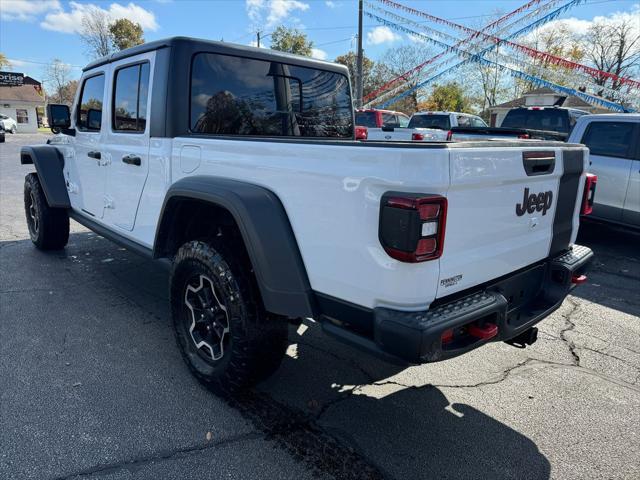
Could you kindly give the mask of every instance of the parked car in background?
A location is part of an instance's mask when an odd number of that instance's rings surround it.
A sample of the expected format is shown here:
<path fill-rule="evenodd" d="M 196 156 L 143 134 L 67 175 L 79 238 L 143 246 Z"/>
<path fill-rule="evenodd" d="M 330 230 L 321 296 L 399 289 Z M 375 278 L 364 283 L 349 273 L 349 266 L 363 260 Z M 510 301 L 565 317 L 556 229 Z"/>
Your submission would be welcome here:
<path fill-rule="evenodd" d="M 3 127 L 4 131 L 7 131 L 13 134 L 17 133 L 17 121 L 14 119 L 6 115 L 2 114 L 0 114 L 0 124 Z"/>
<path fill-rule="evenodd" d="M 574 127 L 579 118 L 590 113 L 583 110 L 557 107 L 534 106 L 532 107 L 520 107 L 511 109 L 506 115 L 500 127 L 522 129 L 538 134 L 538 138 L 552 140 L 566 140 Z M 558 135 L 552 135 L 553 131 Z"/>
<path fill-rule="evenodd" d="M 417 112 L 411 117 L 406 128 L 389 127 L 385 126 L 379 129 L 368 129 L 368 140 L 375 140 L 398 141 L 425 141 L 432 142 L 452 140 L 452 128 L 457 127 L 487 127 L 486 123 L 479 116 L 457 112 Z"/>
<path fill-rule="evenodd" d="M 355 111 L 355 125 L 370 128 L 380 128 L 386 125 L 390 127 L 401 128 L 407 127 L 410 117 L 404 113 L 390 110 L 370 109 L 363 109 Z"/>
<path fill-rule="evenodd" d="M 582 143 L 590 149 L 590 162 L 589 171 L 598 177 L 597 190 L 594 200 L 592 216 L 595 218 L 640 228 L 640 114 L 624 114 L 609 114 L 580 116 L 569 138 L 569 143 Z"/>

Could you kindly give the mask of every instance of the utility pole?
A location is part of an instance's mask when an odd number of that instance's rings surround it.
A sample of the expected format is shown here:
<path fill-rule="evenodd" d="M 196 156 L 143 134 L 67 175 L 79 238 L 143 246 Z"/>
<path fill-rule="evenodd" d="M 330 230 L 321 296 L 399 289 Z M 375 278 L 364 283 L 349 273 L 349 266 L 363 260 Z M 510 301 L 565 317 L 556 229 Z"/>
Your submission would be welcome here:
<path fill-rule="evenodd" d="M 257 38 L 257 47 L 260 48 L 260 36 L 261 34 L 259 30 L 256 32 Z"/>
<path fill-rule="evenodd" d="M 358 32 L 357 55 L 356 91 L 356 107 L 362 107 L 363 89 L 363 51 L 362 46 L 363 24 L 363 0 L 359 0 L 358 23 Z"/>

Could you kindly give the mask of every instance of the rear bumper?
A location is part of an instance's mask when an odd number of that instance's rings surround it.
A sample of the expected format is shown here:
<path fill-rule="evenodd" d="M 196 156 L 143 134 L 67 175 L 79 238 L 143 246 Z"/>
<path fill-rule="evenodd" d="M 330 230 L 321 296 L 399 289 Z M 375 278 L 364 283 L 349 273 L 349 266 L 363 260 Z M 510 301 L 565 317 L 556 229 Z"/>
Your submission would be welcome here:
<path fill-rule="evenodd" d="M 556 257 L 526 268 L 471 291 L 437 301 L 427 311 L 407 312 L 384 308 L 373 309 L 373 329 L 371 338 L 361 336 L 329 322 L 322 323 L 326 332 L 358 347 L 396 362 L 419 363 L 434 362 L 458 356 L 489 342 L 509 340 L 528 330 L 558 308 L 568 294 L 576 285 L 577 278 L 585 273 L 593 257 L 593 252 L 587 247 L 574 245 L 572 249 Z M 482 331 L 488 335 L 477 335 L 478 329 Z"/>

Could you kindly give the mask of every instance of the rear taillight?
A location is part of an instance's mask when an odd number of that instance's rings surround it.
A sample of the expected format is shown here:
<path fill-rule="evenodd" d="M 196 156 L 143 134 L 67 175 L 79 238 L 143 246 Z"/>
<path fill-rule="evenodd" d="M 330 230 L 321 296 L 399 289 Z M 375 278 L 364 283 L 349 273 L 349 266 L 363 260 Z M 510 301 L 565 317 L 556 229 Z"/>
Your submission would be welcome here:
<path fill-rule="evenodd" d="M 521 134 L 517 136 L 517 138 L 522 139 L 530 139 L 530 135 L 526 133 L 525 134 Z"/>
<path fill-rule="evenodd" d="M 436 259 L 442 255 L 444 242 L 447 206 L 447 199 L 438 195 L 408 194 L 402 193 L 388 193 L 383 196 L 381 204 L 379 232 L 379 239 L 384 249 L 392 258 L 405 262 L 413 263 Z"/>
<path fill-rule="evenodd" d="M 413 141 L 423 141 L 424 139 L 424 135 L 420 133 L 412 133 L 412 137 L 411 137 Z"/>
<path fill-rule="evenodd" d="M 367 140 L 368 136 L 368 131 L 367 127 L 361 126 L 356 126 L 355 129 L 355 136 L 356 140 Z"/>
<path fill-rule="evenodd" d="M 582 202 L 581 211 L 581 215 L 588 215 L 592 213 L 596 186 L 597 182 L 597 175 L 586 173 L 585 185 Z"/>
<path fill-rule="evenodd" d="M 453 133 L 451 130 L 447 132 L 446 140 L 448 141 L 452 140 L 452 137 Z"/>

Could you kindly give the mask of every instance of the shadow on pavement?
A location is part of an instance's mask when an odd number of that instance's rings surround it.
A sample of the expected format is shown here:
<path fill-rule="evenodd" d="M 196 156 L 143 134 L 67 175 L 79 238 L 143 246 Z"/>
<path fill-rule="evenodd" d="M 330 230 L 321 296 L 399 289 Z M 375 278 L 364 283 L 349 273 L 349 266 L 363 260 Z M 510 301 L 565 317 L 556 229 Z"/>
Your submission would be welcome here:
<path fill-rule="evenodd" d="M 327 475 L 342 479 L 357 478 L 549 478 L 551 465 L 533 441 L 506 425 L 465 404 L 450 405 L 443 392 L 433 386 L 409 387 L 384 381 L 401 369 L 346 347 L 323 335 L 317 325 L 311 325 L 303 335 L 298 335 L 292 326 L 290 340 L 296 345 L 275 376 L 248 394 L 226 401 L 259 431 L 304 464 L 316 475 Z M 167 273 L 156 264 L 138 257 L 91 233 L 71 234 L 70 245 L 63 251 L 40 255 L 49 261 L 37 274 L 44 277 L 62 266 L 80 282 L 100 282 L 99 295 L 116 291 L 130 301 L 137 314 L 145 313 L 146 328 L 166 329 L 169 322 L 167 295 Z M 94 328 L 110 330 L 114 319 L 105 317 Z M 375 398 L 364 387 L 377 382 Z M 177 349 L 172 339 L 166 338 L 166 349 Z M 117 364 L 119 358 L 105 359 Z M 6 254 L 0 243 L 0 254 Z M 31 243 L 27 240 L 10 243 Z"/>
<path fill-rule="evenodd" d="M 594 221 L 582 221 L 576 243 L 590 247 L 595 252 L 595 259 L 588 274 L 589 280 L 586 284 L 574 290 L 571 294 L 578 297 L 635 316 L 640 316 L 640 232 Z"/>

